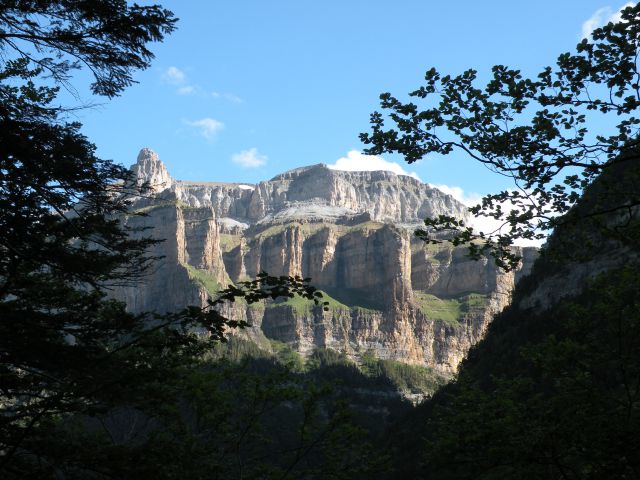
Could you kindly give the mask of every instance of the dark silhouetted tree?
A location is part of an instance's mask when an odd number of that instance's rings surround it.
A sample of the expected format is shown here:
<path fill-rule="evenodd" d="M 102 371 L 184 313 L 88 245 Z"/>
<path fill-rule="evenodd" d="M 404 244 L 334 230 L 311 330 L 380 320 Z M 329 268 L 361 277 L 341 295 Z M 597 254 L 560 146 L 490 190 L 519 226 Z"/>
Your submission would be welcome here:
<path fill-rule="evenodd" d="M 405 438 L 420 439 L 416 443 L 395 437 L 409 453 L 401 455 L 407 465 L 398 465 L 406 478 L 445 479 L 585 479 L 638 478 L 640 469 L 640 444 L 635 433 L 640 427 L 640 342 L 640 283 L 638 255 L 640 248 L 640 146 L 638 140 L 640 93 L 640 72 L 637 61 L 640 43 L 640 4 L 623 9 L 620 21 L 597 29 L 577 46 L 576 52 L 559 55 L 555 68 L 546 68 L 535 78 L 524 78 L 520 71 L 495 65 L 491 81 L 478 87 L 474 69 L 457 76 L 442 76 L 432 68 L 425 75 L 426 84 L 410 94 L 422 105 L 404 103 L 387 93 L 380 97 L 395 128 L 385 129 L 386 118 L 377 112 L 372 115 L 373 132 L 361 136 L 372 147 L 368 153 L 399 152 L 411 163 L 429 154 L 464 153 L 498 173 L 513 178 L 516 188 L 486 197 L 471 211 L 504 221 L 502 232 L 475 232 L 455 218 L 428 219 L 420 236 L 427 241 L 440 241 L 433 231 L 448 231 L 456 244 L 480 240 L 470 246 L 472 256 L 491 253 L 498 264 L 511 269 L 519 260 L 510 248 L 513 240 L 542 238 L 546 231 L 554 230 L 531 275 L 522 279 L 515 290 L 513 304 L 493 320 L 484 339 L 470 350 L 455 381 L 443 388 L 399 429 Z M 599 115 L 609 120 L 609 129 L 592 123 Z M 552 294 L 566 286 L 565 296 Z"/>
<path fill-rule="evenodd" d="M 493 67 L 492 76 L 486 86 L 478 85 L 476 71 L 471 69 L 457 76 L 442 75 L 432 68 L 425 73 L 425 84 L 408 95 L 417 101 L 405 103 L 388 93 L 381 94 L 381 105 L 395 127 L 385 130 L 386 117 L 377 111 L 371 115 L 372 132 L 360 134 L 364 143 L 372 145 L 367 153 L 398 152 L 411 164 L 430 154 L 462 153 L 514 181 L 514 188 L 485 196 L 480 204 L 470 209 L 473 214 L 502 220 L 502 227 L 494 232 L 477 232 L 457 219 L 445 216 L 425 220 L 427 228 L 418 234 L 428 242 L 442 241 L 430 234 L 435 231 L 452 231 L 454 244 L 468 243 L 472 257 L 491 252 L 499 266 L 513 268 L 519 259 L 509 248 L 515 239 L 541 239 L 557 225 L 580 220 L 575 216 L 567 215 L 585 188 L 601 173 L 624 162 L 635 161 L 640 120 L 635 113 L 640 103 L 640 73 L 637 62 L 640 39 L 640 4 L 623 9 L 620 21 L 594 30 L 591 38 L 582 39 L 575 52 L 559 55 L 555 68 L 547 67 L 536 78 L 526 78 L 520 71 L 499 65 Z M 625 192 L 615 192 L 621 200 L 601 211 L 590 209 L 590 217 L 614 214 L 633 216 L 640 199 L 636 189 Z M 602 115 L 611 129 L 594 130 L 589 124 Z"/>
<path fill-rule="evenodd" d="M 80 124 L 65 121 L 66 108 L 54 105 L 60 87 L 72 89 L 71 76 L 75 69 L 85 68 L 93 75 L 92 92 L 112 98 L 133 82 L 132 71 L 147 68 L 153 56 L 146 46 L 175 30 L 174 14 L 158 6 L 131 6 L 119 0 L 2 1 L 0 12 L 0 404 L 0 478 L 88 478 L 124 476 L 127 469 L 109 459 L 118 450 L 118 456 L 134 463 L 140 452 L 112 440 L 105 442 L 91 426 L 93 420 L 117 407 L 144 410 L 150 419 L 166 400 L 179 397 L 178 380 L 209 344 L 193 333 L 195 328 L 208 331 L 210 340 L 222 340 L 225 328 L 243 326 L 218 314 L 217 305 L 243 296 L 248 301 L 297 293 L 317 301 L 318 295 L 300 278 L 260 276 L 257 280 L 226 289 L 204 309 L 194 307 L 172 315 L 134 315 L 105 295 L 111 287 L 138 281 L 153 258 L 144 252 L 156 241 L 133 234 L 119 222 L 133 196 L 138 194 L 126 168 L 95 156 L 95 148 L 80 132 Z"/>

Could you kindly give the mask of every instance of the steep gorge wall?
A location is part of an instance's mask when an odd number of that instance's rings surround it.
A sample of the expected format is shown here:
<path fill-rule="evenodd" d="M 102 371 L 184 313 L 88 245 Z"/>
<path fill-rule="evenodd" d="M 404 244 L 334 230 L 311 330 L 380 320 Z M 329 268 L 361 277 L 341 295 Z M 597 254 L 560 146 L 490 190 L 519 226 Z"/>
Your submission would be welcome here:
<path fill-rule="evenodd" d="M 502 273 L 487 259 L 476 262 L 467 259 L 464 250 L 447 245 L 426 245 L 413 237 L 411 227 L 419 225 L 423 217 L 444 214 L 466 218 L 466 209 L 453 198 L 414 179 L 385 172 L 340 172 L 321 165 L 296 169 L 255 185 L 183 182 L 172 180 L 155 154 L 147 149 L 142 151 L 134 168 L 140 183 L 148 182 L 156 198 L 139 200 L 131 208 L 147 216 L 130 216 L 127 221 L 136 226 L 150 226 L 153 237 L 165 239 L 151 254 L 163 256 L 153 273 L 139 286 L 120 289 L 117 293 L 133 311 L 173 311 L 195 303 L 201 305 L 223 285 L 254 277 L 263 270 L 273 275 L 298 275 L 312 278 L 312 284 L 324 292 L 329 305 L 328 312 L 297 299 L 265 304 L 232 307 L 231 314 L 251 321 L 253 334 L 289 343 L 305 355 L 319 345 L 342 351 L 355 358 L 371 349 L 380 357 L 430 366 L 442 373 L 452 374 L 470 347 L 481 338 L 493 315 L 507 305 L 517 277 L 528 269 L 535 253 L 532 249 L 523 252 L 526 262 L 518 272 Z"/>

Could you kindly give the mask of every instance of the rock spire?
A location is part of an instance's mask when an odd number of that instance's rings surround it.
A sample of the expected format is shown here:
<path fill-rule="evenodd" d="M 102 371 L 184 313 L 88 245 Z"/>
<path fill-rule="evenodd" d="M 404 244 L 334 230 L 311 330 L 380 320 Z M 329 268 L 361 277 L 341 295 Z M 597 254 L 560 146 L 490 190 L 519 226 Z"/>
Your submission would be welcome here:
<path fill-rule="evenodd" d="M 136 184 L 139 185 L 147 184 L 151 192 L 156 193 L 171 188 L 174 183 L 164 164 L 159 158 L 156 152 L 148 148 L 142 148 L 138 155 L 136 164 L 133 165 L 132 170 L 136 178 Z"/>

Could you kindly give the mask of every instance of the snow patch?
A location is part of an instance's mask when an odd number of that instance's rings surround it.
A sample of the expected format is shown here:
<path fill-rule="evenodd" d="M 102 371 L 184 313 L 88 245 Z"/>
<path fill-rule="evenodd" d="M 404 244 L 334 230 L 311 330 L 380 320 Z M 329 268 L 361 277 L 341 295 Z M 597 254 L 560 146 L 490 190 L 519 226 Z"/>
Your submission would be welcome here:
<path fill-rule="evenodd" d="M 274 214 L 269 214 L 258 222 L 260 224 L 276 221 L 281 222 L 298 219 L 316 219 L 337 220 L 342 217 L 356 214 L 358 213 L 348 208 L 323 204 L 309 203 L 298 203 L 283 209 Z"/>
<path fill-rule="evenodd" d="M 228 217 L 222 217 L 218 219 L 218 223 L 223 225 L 224 227 L 229 228 L 239 228 L 243 230 L 248 228 L 250 226 L 246 223 L 244 223 Z"/>

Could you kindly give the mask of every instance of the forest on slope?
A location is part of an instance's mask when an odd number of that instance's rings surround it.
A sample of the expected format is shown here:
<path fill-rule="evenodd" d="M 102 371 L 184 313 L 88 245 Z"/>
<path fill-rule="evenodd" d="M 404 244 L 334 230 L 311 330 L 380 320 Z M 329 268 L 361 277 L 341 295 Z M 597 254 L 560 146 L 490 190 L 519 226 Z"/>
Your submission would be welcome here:
<path fill-rule="evenodd" d="M 385 130 L 386 117 L 379 113 L 372 114 L 373 133 L 361 135 L 375 153 L 398 150 L 411 162 L 431 152 L 450 153 L 459 149 L 503 175 L 511 176 L 520 189 L 487 196 L 472 212 L 502 219 L 504 229 L 487 236 L 451 218 L 440 217 L 426 222 L 435 230 L 458 230 L 453 242 L 490 239 L 481 246 L 470 245 L 470 255 L 489 253 L 508 269 L 516 260 L 507 248 L 515 238 L 536 238 L 546 230 L 552 232 L 530 274 L 516 287 L 512 304 L 493 320 L 484 339 L 471 349 L 456 378 L 394 428 L 388 444 L 397 446 L 396 469 L 391 478 L 556 478 L 560 479 L 637 478 L 640 454 L 636 432 L 639 426 L 640 362 L 638 351 L 640 312 L 639 251 L 640 171 L 636 109 L 640 104 L 637 56 L 640 38 L 640 5 L 624 8 L 620 20 L 597 29 L 572 52 L 559 55 L 556 68 L 547 67 L 535 78 L 526 78 L 520 71 L 497 65 L 486 87 L 476 86 L 476 71 L 470 70 L 457 77 L 443 76 L 433 69 L 427 72 L 425 85 L 409 95 L 426 105 L 403 103 L 387 93 L 381 96 L 381 106 L 398 129 Z M 598 114 L 618 123 L 611 131 L 598 130 L 590 124 Z M 443 124 L 455 139 L 443 142 L 436 127 Z M 427 230 L 420 235 L 433 242 Z"/>
<path fill-rule="evenodd" d="M 398 449 L 397 471 L 404 478 L 636 478 L 640 448 L 635 432 L 639 424 L 640 359 L 637 353 L 640 346 L 640 295 L 638 225 L 635 211 L 631 216 L 590 216 L 597 208 L 607 210 L 637 191 L 640 179 L 640 165 L 635 157 L 604 174 L 590 187 L 571 213 L 583 217 L 579 226 L 570 224 L 557 228 L 531 273 L 516 288 L 512 304 L 494 319 L 484 340 L 471 349 L 455 380 L 393 427 L 389 443 Z"/>

